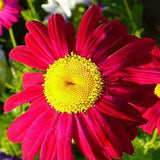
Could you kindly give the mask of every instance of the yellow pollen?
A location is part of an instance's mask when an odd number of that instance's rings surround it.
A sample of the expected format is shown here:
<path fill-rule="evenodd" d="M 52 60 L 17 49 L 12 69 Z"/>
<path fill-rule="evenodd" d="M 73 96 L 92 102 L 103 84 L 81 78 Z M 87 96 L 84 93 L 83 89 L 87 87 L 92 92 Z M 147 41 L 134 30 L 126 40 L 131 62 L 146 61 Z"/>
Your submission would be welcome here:
<path fill-rule="evenodd" d="M 2 0 L 0 0 L 0 10 L 1 12 L 4 6 L 4 1 Z"/>
<path fill-rule="evenodd" d="M 160 98 L 160 84 L 157 84 L 154 91 L 156 95 Z"/>
<path fill-rule="evenodd" d="M 102 76 L 97 66 L 90 60 L 92 59 L 87 59 L 78 55 L 71 53 L 72 54 L 64 57 L 65 58 L 60 58 L 51 65 L 49 67 L 47 70 L 46 74 L 44 76 L 45 81 L 43 85 L 44 87 L 44 93 L 48 103 L 58 111 L 63 113 L 64 112 L 71 113 L 84 112 L 90 107 L 94 107 L 95 103 L 101 94 L 103 87 L 103 83 Z"/>

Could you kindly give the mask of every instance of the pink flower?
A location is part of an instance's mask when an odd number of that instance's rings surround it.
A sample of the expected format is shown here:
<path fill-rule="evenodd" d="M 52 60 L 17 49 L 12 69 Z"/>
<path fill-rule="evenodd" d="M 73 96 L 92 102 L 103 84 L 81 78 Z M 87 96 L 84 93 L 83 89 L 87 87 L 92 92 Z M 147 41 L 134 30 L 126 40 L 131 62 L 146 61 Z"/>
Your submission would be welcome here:
<path fill-rule="evenodd" d="M 3 25 L 6 29 L 10 29 L 8 28 L 12 27 L 13 23 L 17 22 L 18 20 L 19 17 L 20 19 L 20 13 L 19 13 L 22 9 L 22 7 L 18 4 L 19 0 L 0 0 L 0 35 L 2 35 L 2 31 L 3 31 L 2 27 Z"/>
<path fill-rule="evenodd" d="M 116 158 L 121 158 L 124 152 L 132 154 L 134 150 L 131 142 L 137 134 L 136 126 L 146 122 L 139 111 L 132 106 L 135 105 L 147 107 L 152 105 L 157 101 L 157 97 L 154 95 L 153 91 L 145 86 L 155 81 L 160 72 L 152 71 L 152 79 L 147 75 L 150 75 L 150 69 L 146 70 L 136 68 L 140 65 L 146 64 L 151 61 L 150 52 L 154 45 L 154 41 L 148 38 L 140 39 L 134 36 L 129 35 L 125 26 L 117 20 L 109 21 L 105 18 L 101 16 L 101 11 L 97 6 L 92 6 L 86 12 L 81 21 L 75 42 L 74 38 L 75 34 L 73 25 L 70 23 L 66 23 L 61 15 L 57 14 L 49 18 L 48 27 L 36 21 L 27 22 L 26 26 L 29 31 L 25 37 L 25 41 L 26 45 L 19 46 L 13 49 L 10 53 L 10 57 L 15 60 L 42 71 L 37 73 L 28 72 L 23 75 L 23 84 L 24 90 L 10 97 L 6 102 L 4 106 L 5 112 L 11 111 L 16 107 L 27 102 L 30 102 L 29 110 L 13 122 L 9 128 L 7 134 L 8 138 L 15 143 L 22 142 L 23 160 L 29 160 L 33 159 L 40 149 L 40 160 L 52 160 L 56 159 L 63 160 L 67 160 L 74 159 L 72 148 L 72 138 L 83 154 L 90 160 L 102 160 Z M 146 75 L 145 81 L 142 79 L 144 74 Z M 139 77 L 143 81 L 136 81 Z M 130 71 L 134 74 L 129 75 Z"/>
<path fill-rule="evenodd" d="M 147 119 L 149 121 L 144 125 L 139 126 L 145 131 L 143 132 L 146 132 L 150 134 L 152 134 L 155 128 L 157 127 L 158 128 L 158 132 L 160 136 L 160 84 L 159 80 L 157 80 L 157 84 L 154 90 L 155 93 L 159 98 L 156 104 L 155 104 L 151 107 L 147 109 L 148 108 L 144 108 L 140 111 L 143 113 L 143 117 Z M 160 70 L 160 48 L 156 46 L 155 46 L 152 51 L 151 54 L 152 52 L 152 62 L 147 65 L 144 66 L 145 68 L 149 68 L 150 67 L 154 69 L 155 68 Z"/>

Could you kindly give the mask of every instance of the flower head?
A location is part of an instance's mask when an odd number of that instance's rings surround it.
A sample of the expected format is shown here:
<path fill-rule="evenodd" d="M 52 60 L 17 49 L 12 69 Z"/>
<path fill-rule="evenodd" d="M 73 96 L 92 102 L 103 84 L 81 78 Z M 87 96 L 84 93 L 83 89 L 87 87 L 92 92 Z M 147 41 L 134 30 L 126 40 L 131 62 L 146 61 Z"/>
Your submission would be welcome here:
<path fill-rule="evenodd" d="M 147 119 L 149 121 L 145 124 L 140 126 L 144 131 L 150 134 L 152 134 L 155 128 L 157 127 L 158 128 L 158 132 L 160 136 L 160 76 L 157 76 L 157 84 L 155 88 L 154 89 L 155 94 L 158 96 L 158 100 L 157 103 L 155 103 L 152 107 L 148 108 L 144 108 L 140 111 L 143 113 L 143 117 Z M 153 70 L 158 69 L 160 70 L 160 48 L 157 46 L 155 46 L 152 51 L 151 54 L 152 52 L 152 62 L 142 67 L 144 67 L 145 68 L 149 68 L 150 66 Z"/>
<path fill-rule="evenodd" d="M 40 160 L 55 159 L 69 160 L 74 158 L 71 141 L 73 139 L 81 151 L 88 159 L 98 160 L 117 158 L 121 158 L 124 152 L 131 154 L 133 153 L 133 147 L 131 142 L 137 134 L 136 126 L 146 122 L 139 111 L 132 106 L 137 105 L 144 107 L 148 107 L 154 104 L 158 100 L 152 90 L 147 89 L 146 84 L 150 84 L 154 81 L 154 77 L 146 79 L 145 84 L 137 80 L 137 78 L 149 73 L 142 69 L 137 69 L 138 66 L 149 63 L 151 60 L 150 52 L 154 45 L 154 41 L 148 38 L 140 39 L 134 36 L 129 35 L 125 26 L 117 20 L 109 21 L 101 15 L 100 7 L 92 6 L 86 12 L 81 21 L 78 31 L 76 41 L 74 39 L 75 34 L 73 24 L 65 22 L 62 16 L 58 14 L 54 15 L 49 18 L 48 27 L 36 21 L 27 22 L 26 26 L 29 31 L 25 37 L 25 41 L 26 45 L 19 46 L 13 49 L 10 53 L 10 57 L 15 60 L 42 71 L 37 73 L 26 72 L 23 77 L 23 84 L 24 90 L 10 97 L 6 102 L 4 106 L 5 112 L 10 111 L 16 107 L 27 102 L 30 102 L 29 110 L 13 122 L 9 128 L 7 134 L 8 138 L 13 142 L 22 142 L 22 150 L 24 160 L 28 160 L 33 159 L 40 149 Z M 153 71 L 152 75 L 160 74 Z"/>
<path fill-rule="evenodd" d="M 20 17 L 20 13 L 19 13 L 22 9 L 22 7 L 18 4 L 19 0 L 0 0 L 0 35 L 2 35 L 2 26 L 6 28 L 6 29 L 10 29 L 8 28 L 12 27 L 13 23 L 17 22 L 19 17 Z"/>

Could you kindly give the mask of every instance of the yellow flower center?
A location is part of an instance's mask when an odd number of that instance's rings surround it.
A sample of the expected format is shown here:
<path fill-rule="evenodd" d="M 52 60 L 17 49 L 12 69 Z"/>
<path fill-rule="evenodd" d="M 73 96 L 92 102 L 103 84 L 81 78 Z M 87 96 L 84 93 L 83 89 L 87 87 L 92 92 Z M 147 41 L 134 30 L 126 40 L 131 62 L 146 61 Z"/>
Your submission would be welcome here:
<path fill-rule="evenodd" d="M 160 84 L 157 84 L 154 91 L 156 95 L 160 98 Z"/>
<path fill-rule="evenodd" d="M 2 0 L 0 0 L 0 10 L 1 12 L 4 6 L 4 1 Z"/>
<path fill-rule="evenodd" d="M 64 112 L 70 113 L 74 112 L 74 113 L 86 111 L 89 107 L 93 107 L 98 98 L 101 94 L 103 86 L 103 83 L 102 76 L 97 66 L 90 60 L 92 59 L 87 59 L 75 54 L 71 53 L 71 55 L 66 56 L 63 58 L 61 58 L 54 62 L 54 64 L 50 65 L 49 68 L 44 76 L 45 82 L 43 85 L 44 87 L 44 93 L 48 103 L 58 111 L 63 113 Z"/>

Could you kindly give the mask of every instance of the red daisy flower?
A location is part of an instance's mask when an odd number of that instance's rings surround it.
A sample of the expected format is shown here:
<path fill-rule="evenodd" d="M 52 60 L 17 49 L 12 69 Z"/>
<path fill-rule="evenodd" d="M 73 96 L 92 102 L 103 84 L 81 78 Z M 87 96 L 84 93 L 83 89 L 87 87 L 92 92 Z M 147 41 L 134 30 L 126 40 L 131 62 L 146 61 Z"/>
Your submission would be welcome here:
<path fill-rule="evenodd" d="M 154 104 L 158 100 L 152 90 L 148 89 L 146 85 L 152 82 L 159 73 L 155 72 L 152 73 L 153 77 L 146 79 L 145 85 L 138 83 L 134 77 L 139 77 L 144 75 L 151 75 L 149 71 L 135 68 L 140 65 L 147 64 L 151 59 L 150 52 L 154 45 L 154 41 L 147 38 L 140 39 L 134 36 L 129 35 L 125 26 L 117 20 L 109 21 L 101 16 L 101 11 L 97 6 L 93 6 L 86 11 L 81 21 L 77 35 L 76 41 L 74 44 L 74 29 L 71 23 L 66 23 L 61 15 L 56 14 L 49 18 L 48 27 L 36 21 L 27 22 L 26 26 L 29 31 L 25 37 L 25 41 L 26 45 L 16 47 L 10 53 L 10 57 L 15 60 L 37 69 L 41 70 L 46 73 L 25 73 L 23 77 L 23 84 L 24 90 L 10 97 L 6 102 L 4 106 L 5 112 L 10 111 L 16 107 L 27 102 L 30 102 L 29 110 L 13 122 L 9 128 L 7 134 L 8 138 L 13 142 L 22 142 L 23 160 L 29 160 L 33 159 L 40 149 L 40 160 L 46 160 L 57 159 L 61 160 L 74 159 L 72 148 L 72 138 L 81 151 L 88 159 L 95 160 L 99 160 L 117 158 L 121 158 L 124 152 L 131 154 L 133 153 L 133 147 L 131 142 L 137 134 L 136 126 L 143 124 L 147 121 L 141 115 L 141 114 L 133 105 L 148 107 Z M 130 71 L 134 74 L 129 75 Z"/>
<path fill-rule="evenodd" d="M 2 27 L 3 25 L 6 29 L 10 29 L 8 28 L 12 27 L 13 23 L 17 22 L 18 20 L 19 17 L 20 19 L 20 12 L 22 9 L 22 7 L 18 4 L 19 0 L 0 0 L 0 35 L 2 35 L 2 29 L 3 31 Z"/>
<path fill-rule="evenodd" d="M 146 124 L 145 125 L 141 125 L 140 128 L 141 128 L 145 131 L 143 132 L 147 132 L 148 134 L 152 134 L 155 128 L 157 127 L 158 128 L 158 132 L 160 136 L 160 78 L 158 79 L 157 80 L 157 84 L 154 90 L 155 93 L 158 97 L 158 99 L 157 103 L 156 103 L 151 107 L 147 109 L 148 108 L 143 108 L 140 110 L 143 114 L 143 117 L 147 119 L 148 120 Z M 153 58 L 152 62 L 144 66 L 145 68 L 149 68 L 150 67 L 154 69 L 155 69 L 155 68 L 160 70 L 160 48 L 156 46 L 155 46 L 152 51 L 151 54 L 152 52 L 152 60 Z"/>

